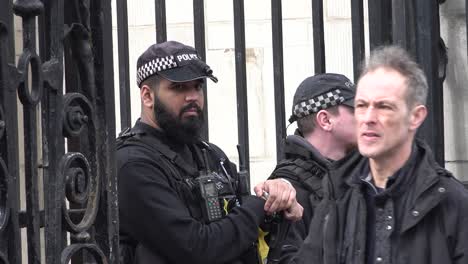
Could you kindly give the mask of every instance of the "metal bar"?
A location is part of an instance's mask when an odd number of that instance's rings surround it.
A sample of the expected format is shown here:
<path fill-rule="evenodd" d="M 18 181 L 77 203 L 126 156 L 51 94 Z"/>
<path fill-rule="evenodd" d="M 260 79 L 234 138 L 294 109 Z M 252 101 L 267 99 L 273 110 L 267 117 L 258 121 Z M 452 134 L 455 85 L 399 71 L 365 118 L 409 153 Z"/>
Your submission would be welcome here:
<path fill-rule="evenodd" d="M 40 1 L 31 1 L 28 3 L 16 1 L 14 5 L 14 9 L 16 14 L 21 16 L 23 21 L 23 52 L 18 62 L 18 66 L 21 74 L 21 81 L 17 91 L 23 107 L 24 133 L 24 171 L 26 195 L 27 221 L 27 235 L 28 257 L 28 263 L 39 264 L 41 260 L 40 226 L 39 203 L 38 182 L 37 119 L 37 104 L 40 99 L 43 86 L 41 79 L 41 63 L 35 52 L 36 48 L 36 16 L 41 13 L 43 5 Z"/>
<path fill-rule="evenodd" d="M 24 105 L 23 108 L 24 127 L 25 135 L 24 133 L 25 145 L 24 154 L 25 162 L 25 178 L 26 196 L 27 220 L 27 233 L 28 257 L 28 263 L 40 263 L 41 256 L 40 251 L 40 234 L 39 230 L 40 226 L 39 219 L 38 186 L 37 157 L 37 143 L 36 136 L 37 138 L 36 119 L 36 106 L 30 106 Z"/>
<path fill-rule="evenodd" d="M 444 152 L 445 154 L 444 143 L 444 120 L 443 115 L 444 111 L 443 104 L 443 88 L 439 78 L 439 44 L 440 34 L 438 4 L 437 1 L 415 0 L 415 20 L 417 24 L 416 29 L 416 56 L 419 64 L 425 73 L 427 78 L 429 88 L 428 92 L 427 105 L 429 110 L 428 115 L 419 132 L 429 144 L 434 152 L 436 160 L 443 167 L 445 162 Z"/>
<path fill-rule="evenodd" d="M 41 211 L 41 225 L 44 224 L 45 246 L 45 255 L 46 263 L 55 264 L 59 264 L 61 253 L 65 246 L 66 242 L 66 231 L 62 229 L 62 201 L 64 198 L 62 194 L 62 186 L 56 183 L 59 181 L 59 160 L 65 152 L 64 144 L 65 144 L 61 129 L 62 125 L 62 101 L 63 79 L 63 46 L 64 4 L 63 0 L 44 1 L 44 14 L 41 18 L 40 31 L 42 37 L 40 44 L 42 61 L 46 61 L 43 65 L 45 85 L 41 104 L 43 148 L 42 160 L 44 199 L 44 211 Z"/>
<path fill-rule="evenodd" d="M 155 7 L 156 37 L 156 42 L 159 43 L 167 41 L 167 36 L 166 15 L 166 7 L 165 0 L 155 0 Z"/>
<path fill-rule="evenodd" d="M 271 0 L 272 37 L 273 59 L 273 65 L 275 104 L 276 139 L 277 161 L 284 159 L 284 139 L 286 138 L 285 115 L 284 79 L 283 58 L 283 44 L 282 21 L 282 7 L 281 0 Z"/>
<path fill-rule="evenodd" d="M 393 25 L 392 30 L 393 42 L 403 47 L 408 48 L 409 46 L 409 42 L 408 38 L 407 33 L 409 26 L 407 5 L 406 2 L 408 0 L 392 0 L 392 17 Z"/>
<path fill-rule="evenodd" d="M 363 4 L 363 0 L 351 0 L 351 9 L 352 31 L 352 36 L 353 58 L 353 65 L 354 77 L 355 83 L 358 79 L 360 74 L 360 66 L 365 56 L 365 50 L 364 29 L 364 25 Z"/>
<path fill-rule="evenodd" d="M 130 88 L 129 65 L 129 56 L 128 33 L 128 23 L 127 4 L 127 0 L 117 0 L 117 21 L 118 43 L 119 72 L 119 81 L 120 103 L 120 124 L 122 130 L 127 127 L 131 127 L 131 111 Z"/>
<path fill-rule="evenodd" d="M 205 28 L 204 5 L 204 0 L 193 0 L 194 25 L 195 48 L 198 52 L 202 60 L 206 61 L 206 56 L 205 33 Z M 207 85 L 208 79 L 207 79 L 202 88 L 205 96 L 205 100 L 203 112 L 205 119 L 201 133 L 201 137 L 205 139 L 205 140 L 209 140 L 209 131 L 208 108 Z"/>
<path fill-rule="evenodd" d="M 248 114 L 247 95 L 246 66 L 245 30 L 244 5 L 244 0 L 233 0 L 234 20 L 235 46 L 236 81 L 237 106 L 238 126 L 238 140 L 242 150 L 245 152 L 241 154 L 245 157 L 246 169 L 248 172 L 250 167 L 249 144 Z"/>
<path fill-rule="evenodd" d="M 312 0 L 312 15 L 313 33 L 314 55 L 314 71 L 316 74 L 321 73 L 325 73 L 326 69 L 325 58 L 325 52 L 324 33 L 323 10 L 323 0 Z"/>
<path fill-rule="evenodd" d="M 90 8 L 91 14 L 94 57 L 95 77 L 95 85 L 101 89 L 96 89 L 96 100 L 93 104 L 97 116 L 96 129 L 96 156 L 98 163 L 97 172 L 100 176 L 100 194 L 98 215 L 95 224 L 98 235 L 96 235 L 96 241 L 108 258 L 109 263 L 116 264 L 119 262 L 119 231 L 118 210 L 117 187 L 117 175 L 115 169 L 115 118 L 114 89 L 112 38 L 112 25 L 111 0 L 103 0 L 101 1 L 93 1 Z"/>
<path fill-rule="evenodd" d="M 2 173 L 7 185 L 7 200 L 4 201 L 7 208 L 2 209 L 9 212 L 9 214 L 6 231 L 2 230 L 0 237 L 3 241 L 1 250 L 4 255 L 8 259 L 9 263 L 16 264 L 22 263 L 21 244 L 21 233 L 20 233 L 18 212 L 20 207 L 19 189 L 18 132 L 18 127 L 17 98 L 16 87 L 14 87 L 13 77 L 10 73 L 10 65 L 14 65 L 15 61 L 15 45 L 12 5 L 13 0 L 1 0 L 0 17 L 0 103 L 3 108 L 3 116 L 4 126 L 3 137 L 0 137 L 0 154 L 8 170 L 8 174 Z"/>
<path fill-rule="evenodd" d="M 371 50 L 377 47 L 382 45 L 391 43 L 392 39 L 392 4 L 391 0 L 381 0 L 379 1 L 368 1 L 369 33 L 369 42 Z"/>

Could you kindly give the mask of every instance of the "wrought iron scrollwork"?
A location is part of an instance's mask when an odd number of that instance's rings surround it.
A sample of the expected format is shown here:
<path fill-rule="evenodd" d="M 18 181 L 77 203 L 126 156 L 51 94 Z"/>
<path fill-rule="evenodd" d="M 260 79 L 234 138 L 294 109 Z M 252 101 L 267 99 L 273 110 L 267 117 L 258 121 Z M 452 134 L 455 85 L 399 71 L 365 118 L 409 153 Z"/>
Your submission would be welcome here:
<path fill-rule="evenodd" d="M 43 86 L 41 61 L 38 55 L 33 52 L 29 50 L 25 50 L 19 59 L 18 64 L 18 69 L 22 74 L 20 85 L 18 89 L 19 98 L 23 104 L 36 105 L 39 101 L 41 97 L 42 87 Z M 31 85 L 32 85 L 31 89 L 27 88 L 28 84 L 29 74 L 28 68 L 29 64 L 31 68 L 32 81 Z"/>
<path fill-rule="evenodd" d="M 18 69 L 21 75 L 20 85 L 18 89 L 19 98 L 24 105 L 36 105 L 39 101 L 41 97 L 43 83 L 42 80 L 42 64 L 40 59 L 35 50 L 36 49 L 35 38 L 35 21 L 34 17 L 42 13 L 43 9 L 43 3 L 38 0 L 18 0 L 13 4 L 13 9 L 15 13 L 23 18 L 23 25 L 24 29 L 23 34 L 23 42 L 24 49 L 18 61 Z M 27 85 L 29 77 L 28 65 L 31 67 L 32 83 L 31 89 L 28 89 Z"/>
<path fill-rule="evenodd" d="M 40 0 L 16 0 L 13 5 L 13 9 L 14 13 L 22 17 L 23 49 L 17 65 L 17 71 L 21 75 L 17 86 L 19 98 L 23 106 L 24 156 L 24 180 L 26 196 L 26 217 L 24 221 L 26 226 L 27 233 L 28 263 L 39 263 L 41 260 L 41 244 L 40 233 L 41 223 L 40 219 L 39 190 L 39 177 L 38 154 L 39 150 L 38 145 L 38 123 L 37 116 L 38 104 L 42 99 L 42 91 L 44 87 L 43 79 L 42 64 L 41 60 L 36 51 L 38 48 L 36 35 L 37 31 L 36 22 L 36 17 L 43 13 L 44 5 Z M 30 82 L 32 87 L 28 87 Z"/>
<path fill-rule="evenodd" d="M 38 0 L 16 0 L 14 4 L 13 9 L 15 13 L 22 17 L 32 17 L 40 15 L 43 11 L 44 6 L 42 2 Z"/>
<path fill-rule="evenodd" d="M 73 222 L 65 201 L 63 203 L 62 210 L 66 223 L 67 230 L 76 234 L 86 232 L 94 222 L 98 210 L 99 190 L 99 184 L 96 179 L 96 175 L 92 175 L 90 166 L 88 161 L 83 154 L 75 152 L 71 152 L 64 155 L 61 160 L 59 165 L 60 171 L 60 176 L 63 182 L 63 187 L 68 201 L 74 203 L 85 205 L 85 211 L 83 216 L 79 223 Z"/>
<path fill-rule="evenodd" d="M 64 96 L 64 107 L 63 130 L 63 134 L 67 137 L 74 137 L 79 135 L 85 126 L 89 123 L 92 116 L 92 108 L 91 104 L 87 98 L 83 95 L 79 93 L 69 93 Z"/>
<path fill-rule="evenodd" d="M 70 263 L 71 258 L 78 252 L 84 250 L 85 250 L 93 256 L 97 264 L 106 264 L 108 263 L 106 258 L 104 254 L 100 248 L 97 245 L 93 244 L 73 244 L 64 249 L 62 253 L 61 259 L 61 263 Z"/>

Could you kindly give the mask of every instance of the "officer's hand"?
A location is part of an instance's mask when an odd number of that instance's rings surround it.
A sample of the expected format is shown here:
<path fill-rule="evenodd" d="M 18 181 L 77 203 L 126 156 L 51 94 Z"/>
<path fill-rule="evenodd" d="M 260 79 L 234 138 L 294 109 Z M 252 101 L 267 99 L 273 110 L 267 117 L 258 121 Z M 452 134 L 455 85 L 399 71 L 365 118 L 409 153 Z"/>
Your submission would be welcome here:
<path fill-rule="evenodd" d="M 266 198 L 264 209 L 267 213 L 267 214 L 271 214 L 275 212 L 284 211 L 288 210 L 293 209 L 292 213 L 296 214 L 299 210 L 297 209 L 296 192 L 293 186 L 288 182 L 284 180 L 280 179 L 275 179 L 273 180 L 268 180 L 255 186 L 254 190 L 257 196 Z"/>
<path fill-rule="evenodd" d="M 294 222 L 299 220 L 302 219 L 303 211 L 304 210 L 302 206 L 296 201 L 292 206 L 284 211 L 284 216 L 286 219 Z"/>

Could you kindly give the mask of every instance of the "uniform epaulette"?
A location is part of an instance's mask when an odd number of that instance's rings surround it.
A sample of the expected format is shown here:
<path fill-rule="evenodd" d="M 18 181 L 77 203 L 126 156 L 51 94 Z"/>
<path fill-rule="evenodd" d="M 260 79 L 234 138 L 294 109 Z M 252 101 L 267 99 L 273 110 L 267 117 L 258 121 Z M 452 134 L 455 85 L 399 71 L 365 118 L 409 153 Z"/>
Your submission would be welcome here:
<path fill-rule="evenodd" d="M 124 139 L 135 136 L 135 135 L 140 134 L 145 134 L 142 132 L 132 130 L 132 128 L 130 127 L 128 127 L 119 133 L 118 139 Z"/>

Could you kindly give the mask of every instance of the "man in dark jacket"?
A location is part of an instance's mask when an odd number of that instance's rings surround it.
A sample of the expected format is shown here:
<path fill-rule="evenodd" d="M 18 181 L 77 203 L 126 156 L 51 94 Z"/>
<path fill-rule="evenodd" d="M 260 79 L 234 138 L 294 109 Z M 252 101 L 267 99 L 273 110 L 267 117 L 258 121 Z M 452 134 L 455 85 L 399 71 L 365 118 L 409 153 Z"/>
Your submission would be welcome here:
<path fill-rule="evenodd" d="M 310 232 L 293 263 L 354 263 L 378 264 L 382 263 L 405 264 L 468 263 L 468 192 L 451 174 L 436 163 L 428 146 L 420 140 L 414 140 L 417 129 L 425 119 L 427 112 L 425 105 L 428 87 L 423 71 L 409 56 L 405 50 L 394 46 L 389 46 L 373 51 L 358 83 L 355 101 L 355 114 L 357 125 L 358 148 L 363 157 L 356 167 L 351 171 L 346 193 L 337 200 L 326 199 L 317 207 L 316 216 L 311 224 Z"/>
<path fill-rule="evenodd" d="M 310 223 L 314 213 L 314 209 L 323 197 L 322 179 L 327 176 L 328 170 L 333 167 L 339 167 L 348 162 L 356 145 L 354 110 L 355 85 L 344 75 L 331 73 L 325 73 L 306 78 L 298 87 L 294 96 L 292 114 L 289 119 L 290 123 L 297 121 L 298 128 L 294 135 L 287 136 L 284 148 L 286 158 L 277 165 L 270 178 L 281 178 L 288 179 L 296 189 L 298 202 L 304 207 L 304 214 L 301 220 L 291 224 L 287 221 L 282 221 L 278 226 L 274 226 L 270 236 L 270 249 L 268 259 L 269 263 L 287 263 L 289 259 L 298 249 L 307 235 Z"/>
<path fill-rule="evenodd" d="M 137 83 L 140 88 L 141 106 L 141 117 L 132 128 L 123 132 L 118 139 L 117 161 L 118 167 L 121 246 L 123 263 L 211 263 L 256 263 L 255 244 L 258 234 L 258 226 L 263 223 L 266 214 L 282 211 L 292 220 L 298 220 L 302 214 L 302 208 L 295 199 L 295 191 L 289 184 L 279 180 L 271 180 L 258 184 L 255 188 L 256 197 L 249 195 L 249 190 L 244 181 L 238 177 L 235 167 L 217 146 L 203 141 L 198 137 L 203 118 L 204 97 L 202 87 L 203 80 L 207 78 L 217 81 L 208 65 L 200 59 L 194 48 L 174 41 L 151 45 L 139 58 L 137 64 Z"/>

